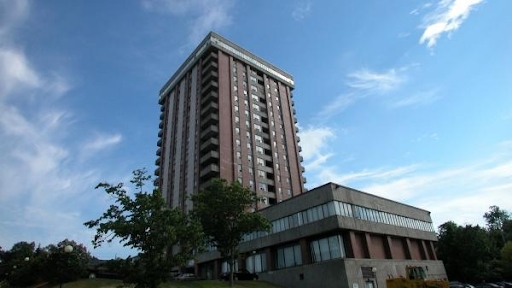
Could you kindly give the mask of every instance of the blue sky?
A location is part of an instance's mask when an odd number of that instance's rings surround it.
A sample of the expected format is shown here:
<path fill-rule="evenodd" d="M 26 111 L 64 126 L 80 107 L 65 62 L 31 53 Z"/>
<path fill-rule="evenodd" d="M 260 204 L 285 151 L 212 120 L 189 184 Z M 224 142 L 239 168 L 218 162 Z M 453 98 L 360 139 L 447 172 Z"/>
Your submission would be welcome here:
<path fill-rule="evenodd" d="M 7 249 L 20 240 L 35 241 L 43 246 L 68 238 L 84 243 L 99 258 L 123 257 L 131 253 L 116 243 L 93 251 L 90 242 L 94 233 L 81 224 L 99 216 L 111 202 L 102 191 L 92 189 L 100 181 L 127 182 L 133 169 L 145 167 L 153 173 L 159 120 L 158 91 L 205 35 L 213 30 L 293 75 L 297 86 L 294 92 L 308 189 L 331 181 L 432 211 L 435 227 L 451 219 L 459 224 L 484 224 L 482 216 L 492 204 L 512 212 L 512 71 L 511 2 L 494 0 L 380 1 L 317 1 L 167 0 L 111 1 L 81 0 L 16 1 L 0 0 L 0 208 L 0 246 Z"/>

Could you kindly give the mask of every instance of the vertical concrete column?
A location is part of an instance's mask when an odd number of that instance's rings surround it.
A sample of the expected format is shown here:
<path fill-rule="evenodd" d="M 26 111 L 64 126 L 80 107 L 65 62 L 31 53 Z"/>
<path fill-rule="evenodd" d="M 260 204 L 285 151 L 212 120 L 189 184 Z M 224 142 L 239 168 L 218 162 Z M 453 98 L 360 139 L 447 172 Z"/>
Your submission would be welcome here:
<path fill-rule="evenodd" d="M 390 236 L 386 236 L 385 238 L 384 236 L 384 242 L 386 257 L 388 259 L 394 259 L 393 251 L 392 246 L 392 239 Z"/>
<path fill-rule="evenodd" d="M 410 240 L 409 238 L 404 238 L 404 242 L 406 259 L 412 259 L 411 247 Z"/>
<path fill-rule="evenodd" d="M 299 241 L 299 242 L 301 250 L 302 261 L 303 265 L 306 265 L 311 263 L 312 262 L 311 251 L 307 242 L 304 238 Z"/>
<path fill-rule="evenodd" d="M 355 248 L 357 244 L 358 246 L 354 231 L 349 231 L 347 234 L 348 241 L 347 245 L 348 251 L 346 251 L 347 258 L 357 258 L 355 257 L 360 255 L 356 255 Z"/>
<path fill-rule="evenodd" d="M 267 270 L 270 271 L 275 270 L 276 268 L 275 262 L 275 258 L 273 254 L 273 249 L 269 248 L 268 247 L 265 251 L 267 262 Z"/>
<path fill-rule="evenodd" d="M 430 251 L 429 255 L 431 255 L 432 259 L 430 260 L 438 260 L 437 256 L 435 252 L 435 248 L 433 243 L 432 241 L 428 241 L 429 245 L 428 244 L 429 248 L 429 253 Z"/>
<path fill-rule="evenodd" d="M 421 247 L 420 248 L 422 260 L 431 260 L 427 249 L 428 249 L 426 245 L 425 240 L 421 240 L 420 243 Z"/>
<path fill-rule="evenodd" d="M 213 261 L 213 273 L 212 278 L 214 279 L 218 279 L 219 276 L 221 271 L 220 270 L 220 263 L 219 265 L 220 260 L 218 259 L 217 259 Z"/>
<path fill-rule="evenodd" d="M 372 250 L 373 250 L 372 244 L 371 235 L 370 233 L 364 233 L 365 251 L 365 257 L 368 258 L 372 259 L 374 254 Z"/>

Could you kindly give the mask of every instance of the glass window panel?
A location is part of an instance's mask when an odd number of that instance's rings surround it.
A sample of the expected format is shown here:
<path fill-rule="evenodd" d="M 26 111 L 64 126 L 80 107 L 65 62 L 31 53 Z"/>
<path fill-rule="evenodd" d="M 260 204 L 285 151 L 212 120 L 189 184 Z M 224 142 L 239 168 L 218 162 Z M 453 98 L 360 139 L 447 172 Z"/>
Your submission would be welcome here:
<path fill-rule="evenodd" d="M 319 246 L 318 241 L 312 241 L 311 244 L 311 251 L 313 258 L 313 262 L 317 262 L 321 261 L 320 254 L 320 250 Z"/>
<path fill-rule="evenodd" d="M 249 272 L 254 273 L 255 271 L 254 267 L 255 261 L 255 256 L 251 256 L 246 258 L 246 268 Z"/>
<path fill-rule="evenodd" d="M 295 265 L 302 265 L 302 259 L 301 254 L 300 245 L 297 245 L 293 247 L 294 251 L 295 261 Z"/>
<path fill-rule="evenodd" d="M 318 240 L 320 248 L 320 255 L 321 261 L 329 260 L 330 258 L 329 245 L 328 238 L 326 238 Z"/>
<path fill-rule="evenodd" d="M 261 254 L 261 271 L 267 271 L 267 265 L 266 258 L 266 254 Z"/>
<path fill-rule="evenodd" d="M 284 253 L 285 267 L 288 267 L 295 266 L 295 262 L 294 251 L 293 247 L 287 247 L 284 249 Z"/>
<path fill-rule="evenodd" d="M 340 258 L 342 257 L 341 249 L 340 244 L 339 237 L 338 235 L 334 235 L 336 236 L 329 237 L 329 245 L 331 257 L 331 259 Z"/>
<path fill-rule="evenodd" d="M 340 209 L 340 207 L 342 204 L 341 202 L 335 201 L 336 202 L 332 202 L 334 203 L 334 207 L 336 215 L 345 215 L 342 213 L 342 209 Z"/>
<path fill-rule="evenodd" d="M 285 267 L 284 254 L 284 249 L 282 248 L 277 250 L 277 268 L 283 268 Z"/>
<path fill-rule="evenodd" d="M 334 202 L 330 202 L 326 204 L 327 212 L 326 214 L 324 210 L 324 215 L 332 216 L 336 215 L 336 214 L 335 210 L 334 205 L 335 207 Z"/>
<path fill-rule="evenodd" d="M 344 203 L 345 206 L 349 217 L 355 217 L 353 213 L 353 208 L 352 210 L 353 205 L 346 203 Z"/>
<path fill-rule="evenodd" d="M 309 209 L 306 211 L 307 213 L 308 222 L 312 222 L 315 221 L 312 211 L 312 209 Z"/>

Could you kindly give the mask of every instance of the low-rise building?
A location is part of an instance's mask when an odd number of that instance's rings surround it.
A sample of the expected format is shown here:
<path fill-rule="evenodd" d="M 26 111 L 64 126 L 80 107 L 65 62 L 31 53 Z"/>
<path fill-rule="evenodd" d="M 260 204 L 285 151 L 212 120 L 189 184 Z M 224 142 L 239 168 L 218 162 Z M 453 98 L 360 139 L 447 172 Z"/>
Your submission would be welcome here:
<path fill-rule="evenodd" d="M 372 288 L 385 287 L 387 278 L 405 276 L 405 266 L 422 266 L 430 279 L 447 279 L 443 263 L 436 256 L 434 245 L 437 240 L 430 215 L 428 211 L 333 183 L 328 183 L 307 192 L 259 211 L 273 223 L 272 231 L 255 233 L 246 236 L 240 247 L 241 254 L 234 269 L 245 269 L 259 274 L 259 279 L 272 282 L 287 287 L 321 287 Z M 221 258 L 217 250 L 198 255 L 196 266 L 198 274 L 205 278 L 216 279 L 220 273 L 228 270 L 227 260 Z"/>

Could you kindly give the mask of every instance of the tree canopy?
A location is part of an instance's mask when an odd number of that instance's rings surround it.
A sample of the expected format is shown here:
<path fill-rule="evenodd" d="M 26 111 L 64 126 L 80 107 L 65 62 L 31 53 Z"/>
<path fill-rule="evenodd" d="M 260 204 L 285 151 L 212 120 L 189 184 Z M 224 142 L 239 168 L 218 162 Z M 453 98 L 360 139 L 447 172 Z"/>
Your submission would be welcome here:
<path fill-rule="evenodd" d="M 234 182 L 230 184 L 224 179 L 214 179 L 211 183 L 200 192 L 192 197 L 194 208 L 192 212 L 201 224 L 208 241 L 211 245 L 216 247 L 223 257 L 229 257 L 230 268 L 234 268 L 234 260 L 238 253 L 238 247 L 244 236 L 249 233 L 257 231 L 264 231 L 270 229 L 271 224 L 264 216 L 257 212 L 251 212 L 259 199 L 255 193 L 249 189 L 244 187 L 238 182 Z M 231 273 L 231 282 L 232 283 L 233 272 Z"/>
<path fill-rule="evenodd" d="M 185 215 L 178 209 L 172 209 L 167 206 L 160 192 L 156 188 L 151 192 L 144 192 L 145 183 L 151 179 L 146 173 L 145 168 L 133 171 L 133 178 L 130 182 L 135 186 L 136 191 L 132 197 L 124 187 L 123 182 L 116 185 L 105 183 L 99 183 L 96 188 L 101 188 L 114 199 L 114 203 L 97 219 L 83 223 L 89 228 L 96 228 L 97 232 L 92 242 L 96 248 L 106 242 L 110 242 L 117 238 L 126 246 L 136 249 L 139 253 L 134 259 L 134 270 L 129 280 L 133 283 L 137 283 L 137 287 L 156 287 L 165 280 L 172 267 L 184 265 L 186 261 L 193 258 L 193 250 L 200 245 L 202 238 L 200 225 Z M 172 246 L 180 246 L 179 252 L 172 253 Z"/>
<path fill-rule="evenodd" d="M 451 280 L 455 280 L 473 283 L 484 281 L 492 281 L 501 280 L 506 277 L 508 278 L 512 275 L 506 273 L 511 269 L 506 259 L 511 256 L 510 244 L 512 239 L 510 239 L 512 224 L 509 212 L 500 209 L 498 206 L 491 206 L 488 211 L 483 216 L 487 223 L 487 229 L 479 226 L 468 225 L 460 226 L 451 221 L 445 223 L 439 226 L 439 230 L 437 248 L 438 257 L 444 262 L 448 276 Z"/>
<path fill-rule="evenodd" d="M 91 257 L 85 246 L 74 241 L 66 239 L 56 244 L 51 244 L 43 248 L 39 247 L 36 248 L 35 242 L 18 242 L 8 251 L 0 251 L 0 257 L 1 263 L 0 268 L 0 280 L 6 279 L 9 284 L 14 287 L 27 286 L 42 282 L 49 282 L 54 283 L 71 281 L 87 276 L 87 265 Z M 63 247 L 70 244 L 74 249 L 69 253 L 65 253 Z"/>

